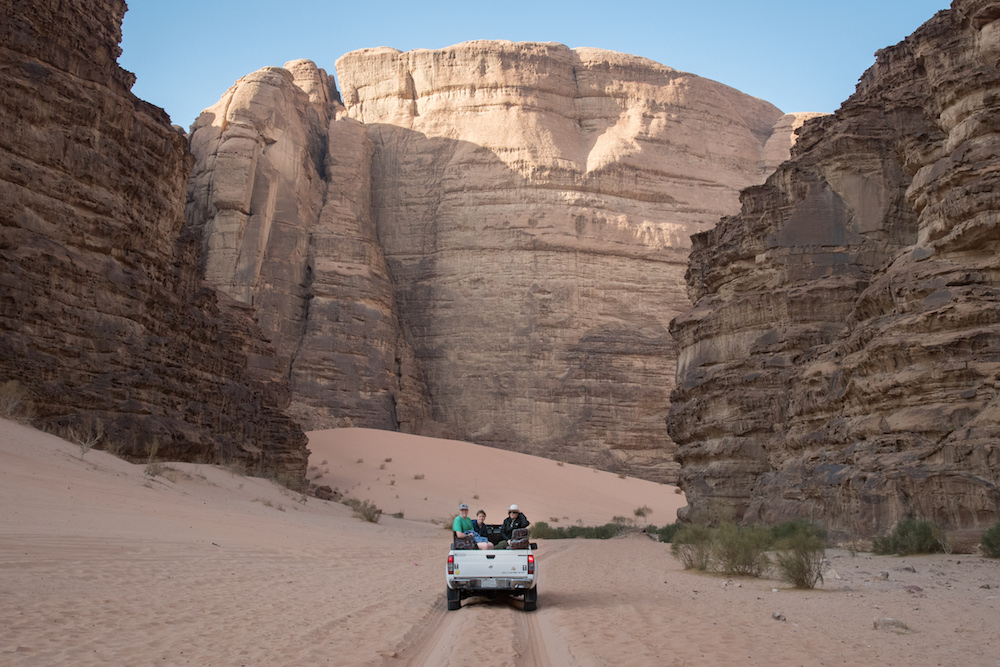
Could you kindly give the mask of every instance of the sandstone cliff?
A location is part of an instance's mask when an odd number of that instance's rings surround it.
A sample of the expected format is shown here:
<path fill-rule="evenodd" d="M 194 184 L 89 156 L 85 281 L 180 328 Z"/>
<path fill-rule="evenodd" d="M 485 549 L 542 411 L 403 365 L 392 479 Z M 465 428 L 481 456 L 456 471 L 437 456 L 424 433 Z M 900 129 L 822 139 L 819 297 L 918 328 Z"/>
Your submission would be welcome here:
<path fill-rule="evenodd" d="M 170 125 L 165 113 L 130 94 L 133 76 L 116 65 L 125 0 L 3 1 L 0 30 L 0 276 L 0 379 L 16 379 L 29 390 L 39 426 L 56 431 L 99 429 L 105 434 L 99 444 L 136 459 L 146 459 L 152 450 L 162 457 L 235 462 L 260 472 L 303 478 L 307 453 L 304 433 L 282 410 L 289 402 L 287 382 L 267 363 L 275 355 L 254 322 L 252 311 L 201 282 L 200 240 L 193 230 L 184 230 L 184 193 L 191 163 L 183 133 Z"/>
<path fill-rule="evenodd" d="M 384 48 L 349 53 L 336 62 L 344 103 L 331 105 L 325 162 L 307 160 L 316 130 L 294 74 L 270 69 L 247 76 L 194 125 L 191 146 L 197 160 L 190 207 L 207 231 L 207 276 L 238 299 L 256 306 L 292 377 L 297 414 L 309 428 L 342 423 L 425 432 L 433 428 L 475 442 L 610 468 L 666 482 L 677 475 L 664 425 L 675 360 L 667 323 L 688 305 L 682 286 L 690 235 L 738 209 L 738 190 L 759 182 L 787 155 L 796 118 L 725 86 L 633 56 L 555 44 L 472 42 L 440 50 L 403 53 Z M 247 142 L 255 167 L 219 163 L 229 136 Z M 271 213 L 264 199 L 282 190 L 301 204 Z M 317 214 L 316 197 L 316 175 L 326 183 L 325 199 Z M 281 286 L 268 276 L 279 270 L 295 274 Z M 283 128 L 269 140 L 261 120 Z M 279 226 L 288 242 L 266 240 Z M 296 156 L 273 161 L 268 150 Z"/>
<path fill-rule="evenodd" d="M 671 331 L 679 346 L 678 385 L 671 398 L 670 433 L 679 446 L 680 482 L 688 497 L 687 516 L 712 520 L 721 517 L 770 522 L 803 516 L 820 521 L 841 536 L 869 536 L 887 531 L 901 517 L 919 517 L 952 528 L 980 528 L 1000 519 L 1000 410 L 997 397 L 1000 350 L 1000 278 L 997 186 L 1000 28 L 1000 2 L 957 0 L 903 42 L 882 52 L 837 114 L 807 123 L 788 161 L 764 185 L 744 191 L 742 213 L 695 237 L 687 283 L 695 306 L 674 321 Z"/>
<path fill-rule="evenodd" d="M 197 160 L 189 184 L 188 223 L 203 239 L 203 266 L 207 279 L 238 301 L 252 307 L 277 351 L 277 370 L 291 381 L 294 397 L 290 411 L 311 429 L 352 426 L 430 433 L 439 432 L 429 420 L 426 393 L 398 319 L 392 284 L 372 219 L 370 174 L 371 142 L 362 124 L 335 115 L 343 109 L 332 80 L 311 61 L 299 60 L 255 72 L 237 81 L 216 105 L 204 111 L 191 128 L 190 147 Z"/>

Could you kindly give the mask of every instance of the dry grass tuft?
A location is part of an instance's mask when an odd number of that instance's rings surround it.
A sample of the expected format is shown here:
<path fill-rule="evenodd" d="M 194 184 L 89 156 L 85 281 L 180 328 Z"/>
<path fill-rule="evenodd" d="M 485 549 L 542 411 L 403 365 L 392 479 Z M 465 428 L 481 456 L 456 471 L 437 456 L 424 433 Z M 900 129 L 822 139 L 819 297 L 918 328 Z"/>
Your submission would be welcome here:
<path fill-rule="evenodd" d="M 83 459 L 86 453 L 90 451 L 104 436 L 103 425 L 98 421 L 94 421 L 80 426 L 67 428 L 67 439 L 79 446 L 81 451 L 80 458 Z"/>
<path fill-rule="evenodd" d="M 27 390 L 15 379 L 0 383 L 0 416 L 21 421 L 30 421 L 34 416 L 34 407 L 29 398 Z"/>

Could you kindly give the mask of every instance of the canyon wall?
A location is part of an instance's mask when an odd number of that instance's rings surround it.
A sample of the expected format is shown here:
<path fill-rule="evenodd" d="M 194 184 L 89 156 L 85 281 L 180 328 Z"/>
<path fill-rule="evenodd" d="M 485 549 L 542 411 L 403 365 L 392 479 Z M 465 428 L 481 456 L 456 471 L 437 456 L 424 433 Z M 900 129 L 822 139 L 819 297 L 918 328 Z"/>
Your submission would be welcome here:
<path fill-rule="evenodd" d="M 206 231 L 207 277 L 235 298 L 255 305 L 291 376 L 296 414 L 307 428 L 346 424 L 438 434 L 670 482 L 678 472 L 665 424 L 676 361 L 667 323 L 688 306 L 683 280 L 691 234 L 738 210 L 738 191 L 758 183 L 786 156 L 799 119 L 723 85 L 629 55 L 551 44 L 474 41 L 444 49 L 403 53 L 386 47 L 349 53 L 337 61 L 343 104 L 331 92 L 317 118 L 329 124 L 323 160 L 312 108 L 294 69 L 313 68 L 309 81 L 326 77 L 309 62 L 264 70 L 245 77 L 193 126 L 191 145 L 196 159 L 188 216 Z M 271 206 L 276 191 L 296 206 Z M 239 165 L 232 158 L 235 141 L 246 154 Z"/>
<path fill-rule="evenodd" d="M 444 433 L 430 421 L 425 388 L 399 321 L 392 283 L 371 215 L 371 140 L 362 124 L 336 115 L 343 110 L 332 78 L 310 61 L 301 60 L 259 70 L 237 81 L 218 103 L 202 113 L 191 128 L 190 147 L 196 161 L 189 184 L 188 224 L 203 240 L 202 263 L 206 279 L 239 302 L 251 307 L 278 353 L 276 367 L 289 379 L 294 396 L 288 411 L 310 429 L 353 426 L 434 434 Z"/>
<path fill-rule="evenodd" d="M 762 185 L 744 191 L 742 211 L 695 237 L 687 283 L 694 307 L 671 323 L 678 350 L 677 389 L 672 393 L 669 430 L 678 447 L 680 483 L 687 496 L 686 518 L 711 521 L 732 519 L 773 523 L 802 516 L 821 522 L 838 537 L 880 535 L 902 517 L 929 519 L 948 529 L 980 529 L 1000 519 L 1000 407 L 997 393 L 1000 382 L 1000 238 L 997 171 L 1000 143 L 996 121 L 1000 107 L 1000 2 L 957 0 L 900 44 L 884 50 L 837 114 L 807 123 L 788 161 Z"/>
<path fill-rule="evenodd" d="M 183 225 L 186 184 L 192 163 L 182 130 L 171 127 L 165 112 L 132 96 L 133 76 L 116 65 L 125 0 L 3 1 L 0 35 L 0 319 L 0 380 L 17 380 L 33 402 L 36 426 L 86 439 L 102 436 L 98 444 L 137 461 L 157 457 L 232 463 L 256 472 L 302 479 L 308 454 L 303 431 L 284 411 L 290 401 L 287 382 L 277 368 L 275 350 L 266 342 L 249 306 L 219 294 L 201 280 L 201 238 Z"/>

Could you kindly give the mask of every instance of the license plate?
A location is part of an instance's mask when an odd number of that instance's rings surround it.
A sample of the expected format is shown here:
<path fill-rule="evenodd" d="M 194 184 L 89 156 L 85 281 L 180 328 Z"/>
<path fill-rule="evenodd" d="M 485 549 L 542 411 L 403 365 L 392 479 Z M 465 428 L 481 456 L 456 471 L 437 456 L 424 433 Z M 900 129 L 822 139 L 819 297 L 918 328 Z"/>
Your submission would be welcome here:
<path fill-rule="evenodd" d="M 494 579 L 482 579 L 481 582 L 481 588 L 485 589 L 494 588 L 498 588 L 499 586 L 498 580 Z"/>

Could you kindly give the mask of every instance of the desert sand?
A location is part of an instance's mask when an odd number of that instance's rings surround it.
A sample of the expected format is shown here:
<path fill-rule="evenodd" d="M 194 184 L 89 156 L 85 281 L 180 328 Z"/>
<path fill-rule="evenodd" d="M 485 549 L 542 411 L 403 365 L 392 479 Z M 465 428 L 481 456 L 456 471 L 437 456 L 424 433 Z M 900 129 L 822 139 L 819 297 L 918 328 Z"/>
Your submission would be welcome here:
<path fill-rule="evenodd" d="M 172 463 L 159 475 L 96 450 L 82 455 L 78 446 L 10 421 L 0 420 L 0 665 L 990 665 L 1000 665 L 1000 562 L 966 554 L 894 558 L 829 550 L 831 571 L 818 589 L 801 592 L 773 579 L 731 578 L 684 571 L 665 546 L 640 533 L 613 540 L 542 540 L 539 545 L 539 607 L 526 614 L 517 601 L 468 599 L 459 611 L 444 611 L 444 566 L 449 534 L 441 525 L 464 500 L 498 522 L 508 503 L 517 502 L 531 520 L 594 525 L 648 506 L 652 524 L 668 524 L 684 498 L 670 487 L 474 445 L 357 429 L 311 433 L 311 478 L 404 517 L 365 523 L 343 504 L 301 496 L 264 479 L 244 477 L 216 466 Z"/>

